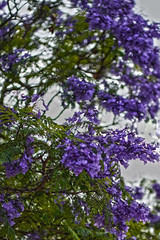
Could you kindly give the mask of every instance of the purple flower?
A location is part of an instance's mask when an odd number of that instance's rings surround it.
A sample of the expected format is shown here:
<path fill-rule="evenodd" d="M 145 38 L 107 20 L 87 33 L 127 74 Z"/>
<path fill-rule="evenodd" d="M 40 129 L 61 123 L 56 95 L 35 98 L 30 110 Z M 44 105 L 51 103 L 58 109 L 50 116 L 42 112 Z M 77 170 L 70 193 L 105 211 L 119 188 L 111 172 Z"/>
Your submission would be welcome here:
<path fill-rule="evenodd" d="M 35 232 L 27 234 L 27 238 L 29 239 L 40 240 L 42 239 L 39 233 L 37 232 L 39 231 L 35 231 Z"/>
<path fill-rule="evenodd" d="M 114 131 L 110 130 L 100 135 L 96 135 L 96 134 L 92 126 L 89 123 L 88 128 L 88 132 L 83 133 L 78 132 L 75 125 L 75 129 L 77 132 L 74 136 L 78 139 L 76 140 L 72 140 L 69 138 L 64 139 L 63 143 L 59 146 L 62 150 L 63 153 L 61 161 L 64 166 L 68 168 L 75 173 L 76 177 L 84 170 L 93 178 L 103 178 L 112 176 L 112 171 L 116 173 L 117 172 L 116 167 L 119 162 L 122 165 L 126 168 L 129 166 L 129 162 L 134 159 L 138 158 L 145 163 L 149 162 L 159 161 L 159 155 L 155 152 L 156 148 L 155 146 L 145 143 L 143 138 L 139 137 L 136 137 L 135 133 L 130 132 L 126 129 Z M 83 112 L 79 112 L 74 115 L 74 117 L 69 119 L 69 122 L 76 124 L 83 124 L 82 117 Z M 71 131 L 67 134 L 70 135 Z M 115 165 L 115 168 L 112 166 Z"/>
<path fill-rule="evenodd" d="M 8 71 L 12 70 L 12 68 L 14 65 L 15 64 L 25 60 L 30 56 L 28 53 L 24 53 L 23 55 L 19 56 L 21 52 L 22 53 L 25 50 L 23 49 L 17 49 L 12 52 L 14 53 L 6 54 L 5 54 L 0 57 L 0 61 L 3 69 L 4 71 Z"/>
<path fill-rule="evenodd" d="M 5 168 L 7 178 L 13 177 L 14 176 L 20 173 L 20 172 L 24 174 L 28 171 L 29 167 L 30 167 L 33 160 L 32 161 L 32 156 L 34 152 L 34 148 L 33 148 L 32 144 L 34 141 L 34 137 L 33 139 L 30 135 L 26 140 L 26 148 L 24 152 L 21 157 L 17 160 L 12 161 L 10 162 L 6 162 L 2 164 L 6 167 Z"/>
<path fill-rule="evenodd" d="M 81 80 L 78 78 L 74 76 L 73 76 L 68 79 L 66 84 L 63 86 L 62 87 L 64 88 L 64 92 L 62 96 L 63 102 L 66 98 L 70 98 L 71 100 L 69 101 L 72 101 L 72 99 L 71 97 L 72 95 L 73 99 L 74 97 L 77 102 L 83 101 L 87 101 L 87 100 L 91 101 L 92 98 L 95 91 L 94 86 L 94 84 L 84 81 L 86 80 Z M 71 95 L 70 97 L 70 93 Z"/>
<path fill-rule="evenodd" d="M 97 117 L 98 115 L 98 111 L 94 108 L 91 106 L 87 106 L 85 110 L 85 114 L 84 115 L 90 122 L 95 124 L 99 124 L 100 122 Z"/>
<path fill-rule="evenodd" d="M 143 187 L 136 187 L 134 190 L 134 194 L 133 195 L 134 199 L 141 200 L 142 199 L 144 194 L 142 188 Z"/>
<path fill-rule="evenodd" d="M 63 164 L 71 170 L 74 171 L 75 175 L 77 176 L 85 169 L 92 178 L 97 177 L 97 175 L 100 169 L 100 163 L 99 165 L 100 157 L 99 153 L 93 153 L 95 152 L 91 149 L 96 149 L 97 145 L 91 142 L 85 142 L 85 143 L 78 141 L 75 142 L 69 139 L 65 139 L 65 141 L 63 145 L 64 151 L 64 152 L 63 156 L 61 160 L 62 164 Z M 76 135 L 75 137 L 81 139 L 79 140 L 83 140 L 80 135 Z"/>
<path fill-rule="evenodd" d="M 135 98 L 130 99 L 124 98 L 120 96 L 117 96 L 111 95 L 102 90 L 98 92 L 98 97 L 100 100 L 100 104 L 108 111 L 112 111 L 115 115 L 119 115 L 121 113 L 126 112 L 125 117 L 125 118 L 132 119 L 137 118 L 140 120 L 141 120 L 145 117 L 146 113 L 146 106 L 134 99 Z"/>
<path fill-rule="evenodd" d="M 90 30 L 98 29 L 103 30 L 110 31 L 116 38 L 119 46 L 125 48 L 125 54 L 126 60 L 130 59 L 136 64 L 140 65 L 145 73 L 148 74 L 156 72 L 160 65 L 160 63 L 158 55 L 158 51 L 156 47 L 154 47 L 153 37 L 160 38 L 160 34 L 159 25 L 155 23 L 151 24 L 141 16 L 134 13 L 133 8 L 136 2 L 131 0 L 129 1 L 120 1 L 116 0 L 112 1 L 107 0 L 97 1 L 96 0 L 85 9 L 87 13 L 87 21 L 89 22 Z M 82 4 L 82 9 L 86 6 Z M 81 2 L 80 0 L 76 2 Z"/>
<path fill-rule="evenodd" d="M 16 200 L 11 199 L 11 198 L 4 194 L 3 195 L 1 199 L 0 197 L 0 203 L 2 204 L 3 214 L 5 214 L 10 225 L 11 226 L 13 226 L 15 224 L 14 220 L 15 218 L 19 218 L 21 214 L 24 210 L 24 208 L 23 204 L 19 201 L 17 196 L 16 195 Z M 5 220 L 4 219 L 3 215 L 0 214 L 0 220 L 1 222 Z"/>
<path fill-rule="evenodd" d="M 97 214 L 94 218 L 95 223 L 93 224 L 98 228 L 103 228 L 105 225 L 105 216 L 100 214 Z"/>
<path fill-rule="evenodd" d="M 0 4 L 0 10 L 1 10 L 7 5 L 6 1 L 2 1 Z"/>
<path fill-rule="evenodd" d="M 160 199 L 160 184 L 156 183 L 154 183 L 153 186 L 152 186 L 156 193 L 156 197 Z"/>
<path fill-rule="evenodd" d="M 159 109 L 160 83 L 160 66 L 159 49 L 154 46 L 154 38 L 160 38 L 160 28 L 158 23 L 151 23 L 142 17 L 134 12 L 135 0 L 122 1 L 116 0 L 111 1 L 107 0 L 95 1 L 87 2 L 89 1 L 72 0 L 74 6 L 86 11 L 86 20 L 89 24 L 90 31 L 97 29 L 100 30 L 104 30 L 108 33 L 103 39 L 112 38 L 113 40 L 112 50 L 122 48 L 121 57 L 117 56 L 117 59 L 111 65 L 112 73 L 116 75 L 120 83 L 125 82 L 125 86 L 127 86 L 129 90 L 128 96 L 125 98 L 116 94 L 112 94 L 108 91 L 101 90 L 96 92 L 98 88 L 87 86 L 88 90 L 85 89 L 87 94 L 82 95 L 83 89 L 80 89 L 78 83 L 78 79 L 74 77 L 70 77 L 72 81 L 67 80 L 71 87 L 64 89 L 63 104 L 66 102 L 74 102 L 75 99 L 78 102 L 87 100 L 92 101 L 94 96 L 97 94 L 101 104 L 107 111 L 111 111 L 115 114 L 125 113 L 125 118 L 132 119 L 137 118 L 139 121 L 148 117 L 148 113 L 153 118 L 154 118 Z M 135 72 L 135 67 L 139 66 L 141 74 Z M 82 45 L 89 43 L 88 38 L 83 40 Z M 129 66 L 133 63 L 133 67 Z M 83 80 L 80 84 L 83 85 Z"/>
<path fill-rule="evenodd" d="M 110 199 L 110 204 L 105 208 L 101 214 L 99 212 L 98 214 L 94 216 L 94 220 L 95 224 L 94 225 L 98 228 L 104 228 L 106 231 L 116 235 L 119 240 L 125 239 L 126 235 L 126 231 L 127 232 L 129 227 L 126 225 L 126 221 L 129 221 L 133 219 L 138 222 L 141 221 L 145 222 L 148 221 L 149 215 L 149 208 L 144 205 L 145 204 L 141 204 L 137 203 L 134 199 L 129 205 L 128 201 L 122 199 L 122 194 L 123 193 L 119 192 L 118 185 L 115 184 L 114 188 L 117 189 L 118 194 L 115 195 L 114 193 L 108 192 L 108 185 L 106 191 L 112 196 L 113 200 Z"/>
<path fill-rule="evenodd" d="M 150 213 L 149 216 L 149 221 L 154 224 L 155 223 L 160 222 L 160 216 L 156 215 L 157 214 Z"/>
<path fill-rule="evenodd" d="M 87 105 L 86 105 L 81 112 L 75 112 L 73 116 L 67 119 L 65 120 L 67 120 L 66 124 L 68 125 L 68 123 L 70 124 L 71 122 L 71 124 L 76 123 L 80 123 L 83 121 L 81 120 L 85 118 L 91 122 L 89 123 L 97 124 L 95 125 L 99 124 L 100 121 L 98 119 L 98 112 L 93 106 Z"/>

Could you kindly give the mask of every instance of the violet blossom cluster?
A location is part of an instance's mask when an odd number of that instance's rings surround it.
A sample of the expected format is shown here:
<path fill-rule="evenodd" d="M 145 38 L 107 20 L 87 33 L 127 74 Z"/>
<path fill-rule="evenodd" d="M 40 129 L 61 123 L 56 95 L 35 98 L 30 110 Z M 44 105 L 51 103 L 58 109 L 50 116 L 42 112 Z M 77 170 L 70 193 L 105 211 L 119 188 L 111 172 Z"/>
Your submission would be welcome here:
<path fill-rule="evenodd" d="M 71 171 L 77 176 L 83 171 L 86 171 L 92 179 L 105 179 L 106 177 L 112 181 L 111 185 L 106 182 L 106 190 L 111 197 L 111 206 L 110 204 L 111 220 L 109 227 L 105 221 L 105 211 L 96 215 L 94 219 L 96 227 L 104 228 L 109 232 L 116 235 L 120 239 L 125 239 L 126 233 L 128 231 L 128 227 L 125 222 L 134 219 L 137 221 L 148 221 L 149 209 L 144 204 L 140 204 L 134 200 L 140 199 L 141 192 L 135 192 L 135 196 L 132 194 L 133 199 L 129 205 L 129 201 L 122 198 L 122 191 L 115 179 L 117 179 L 120 173 L 119 164 L 123 165 L 126 169 L 129 165 L 129 161 L 138 158 L 145 163 L 149 162 L 159 161 L 159 156 L 155 151 L 156 147 L 145 143 L 143 138 L 137 137 L 134 132 L 130 132 L 126 129 L 120 130 L 111 130 L 98 134 L 93 127 L 95 122 L 91 120 L 87 131 L 78 131 L 77 124 L 83 124 L 83 116 L 87 117 L 84 112 L 74 114 L 73 118 L 69 118 L 69 125 L 73 124 L 73 132 L 75 128 L 76 133 L 73 140 L 70 136 L 71 132 L 68 133 L 68 136 L 59 147 L 62 149 L 62 157 L 61 161 L 63 165 Z"/>
<path fill-rule="evenodd" d="M 143 204 L 138 203 L 133 197 L 129 203 L 128 199 L 123 198 L 124 190 L 124 188 L 122 193 L 122 189 L 119 186 L 118 182 L 112 182 L 111 186 L 106 183 L 106 189 L 107 191 L 110 195 L 110 199 L 111 199 L 107 205 L 106 208 L 103 209 L 102 213 L 99 213 L 96 215 L 94 217 L 95 226 L 100 229 L 103 228 L 108 232 L 112 233 L 116 236 L 118 240 L 121 240 L 126 239 L 126 234 L 129 228 L 126 223 L 126 222 L 134 219 L 134 220 L 138 222 L 141 221 L 145 222 L 148 221 L 150 211 L 148 207 L 143 203 Z M 109 213 L 106 212 L 109 211 Z M 107 219 L 106 217 L 107 214 Z"/>
<path fill-rule="evenodd" d="M 4 194 L 0 194 L 0 204 L 2 208 L 1 210 L 0 217 L 0 222 L 4 222 L 6 218 L 10 226 L 13 226 L 15 223 L 14 219 L 20 217 L 21 213 L 22 212 L 24 211 L 24 207 L 20 200 L 19 199 L 17 195 L 15 199 L 12 199 L 9 195 L 2 193 Z"/>
<path fill-rule="evenodd" d="M 122 192 L 119 187 L 118 183 L 113 182 L 111 187 L 107 184 L 106 183 L 106 188 L 107 192 L 110 194 L 111 199 L 107 206 L 103 209 L 102 213 L 98 213 L 98 214 L 94 216 L 94 220 L 95 224 L 94 225 L 98 228 L 103 228 L 108 232 L 112 233 L 116 236 L 118 240 L 121 240 L 126 239 L 126 234 L 129 228 L 126 223 L 126 222 L 134 219 L 134 220 L 138 222 L 141 221 L 145 222 L 148 221 L 149 215 L 150 212 L 148 207 L 144 204 L 142 204 L 138 203 L 135 199 L 132 199 L 129 204 L 129 200 L 123 199 Z M 109 217 L 106 222 L 106 214 L 107 218 Z M 107 211 L 109 211 L 109 212 L 108 216 Z"/>
<path fill-rule="evenodd" d="M 7 5 L 6 1 L 2 1 L 0 4 L 0 10 L 1 10 Z"/>
<path fill-rule="evenodd" d="M 117 78 L 118 76 L 118 81 L 127 85 L 129 89 L 128 98 L 126 98 L 126 100 L 128 99 L 128 104 L 130 105 L 131 100 L 138 104 L 138 106 L 141 112 L 143 107 L 143 113 L 139 115 L 138 113 L 137 116 L 140 121 L 142 118 L 146 119 L 148 112 L 152 119 L 153 118 L 154 118 L 159 109 L 159 104 L 160 88 L 160 84 L 159 80 L 154 78 L 155 77 L 140 75 L 139 73 L 135 73 L 135 70 L 123 62 L 120 61 L 115 64 L 111 70 L 112 74 L 114 74 Z M 117 99 L 120 96 L 116 96 Z M 137 112 L 136 107 L 135 110 Z"/>
<path fill-rule="evenodd" d="M 135 0 L 125 0 L 121 1 L 117 0 L 112 1 L 106 0 L 96 1 L 98 0 L 94 0 L 89 4 L 85 1 L 73 1 L 76 7 L 77 3 L 87 12 L 86 17 L 88 22 L 90 26 L 90 30 L 98 29 L 108 31 L 115 35 L 115 36 L 118 41 L 118 45 L 125 49 L 125 59 L 130 58 L 136 64 L 140 65 L 145 73 L 150 74 L 154 74 L 159 67 L 159 63 L 158 49 L 154 45 L 153 38 L 160 38 L 160 32 L 159 25 L 155 23 L 151 24 L 141 16 L 135 13 L 133 9 L 135 5 Z"/>
<path fill-rule="evenodd" d="M 160 184 L 156 183 L 154 183 L 152 187 L 153 187 L 153 188 L 156 193 L 156 196 L 159 200 L 160 198 Z"/>
<path fill-rule="evenodd" d="M 27 57 L 31 56 L 27 53 L 24 53 L 24 54 L 20 56 L 20 53 L 24 52 L 26 50 L 22 49 L 17 49 L 15 50 L 11 53 L 2 55 L 0 58 L 0 62 L 3 70 L 6 71 L 10 71 L 14 65 L 18 63 L 27 59 Z"/>
<path fill-rule="evenodd" d="M 66 83 L 62 85 L 63 90 L 63 94 L 61 95 L 62 103 L 64 106 L 68 103 L 73 104 L 76 100 L 78 103 L 83 102 L 83 104 L 90 102 L 94 103 L 95 96 L 97 96 L 101 106 L 109 112 L 113 112 L 113 114 L 118 115 L 124 113 L 126 119 L 137 119 L 140 121 L 146 118 L 148 112 L 153 119 L 159 108 L 159 102 L 157 96 L 160 96 L 160 83 L 151 83 L 153 82 L 147 83 L 142 77 L 139 77 L 137 82 L 135 78 L 135 83 L 133 86 L 131 85 L 133 96 L 129 97 L 124 97 L 116 95 L 109 93 L 109 88 L 104 90 L 97 90 L 96 85 L 92 83 L 86 82 L 84 79 L 82 80 L 74 76 L 73 76 L 68 79 Z M 122 76 L 122 81 L 127 81 L 128 77 Z M 144 83 L 140 83 L 143 81 L 144 80 Z"/>
<path fill-rule="evenodd" d="M 26 173 L 31 165 L 32 161 L 33 161 L 32 156 L 34 152 L 33 141 L 34 143 L 34 138 L 30 136 L 26 138 L 26 147 L 24 152 L 21 157 L 16 160 L 10 161 L 12 162 L 6 162 L 2 164 L 5 166 L 6 176 L 8 178 L 12 177 L 20 173 L 26 174 Z"/>
<path fill-rule="evenodd" d="M 136 187 L 133 189 L 133 193 L 134 199 L 139 200 L 141 200 L 142 199 L 144 195 L 144 191 L 143 191 L 142 187 Z"/>
<path fill-rule="evenodd" d="M 104 175 L 107 171 L 109 173 L 110 166 L 114 163 L 121 163 L 126 169 L 129 165 L 130 160 L 140 159 L 145 164 L 148 162 L 152 162 L 159 161 L 159 155 L 155 152 L 157 147 L 150 144 L 145 143 L 144 138 L 135 136 L 137 135 L 133 132 L 129 132 L 127 129 L 119 130 L 108 130 L 107 132 L 103 132 L 103 134 L 97 135 L 95 130 L 89 125 L 88 128 L 88 132 L 76 132 L 75 136 L 78 140 L 73 140 L 69 138 L 65 138 L 63 145 L 64 150 L 64 154 L 61 161 L 67 167 L 77 175 L 79 175 L 85 169 L 92 178 L 98 177 L 101 171 L 101 167 L 100 162 L 103 161 Z M 74 114 L 73 118 L 69 118 L 69 122 L 76 123 L 82 122 L 81 114 L 87 116 L 84 112 Z M 93 111 L 91 115 L 95 115 L 98 113 Z M 92 120 L 90 117 L 90 121 Z"/>
<path fill-rule="evenodd" d="M 136 118 L 140 120 L 142 120 L 146 115 L 146 106 L 144 105 L 139 101 L 133 98 L 129 99 L 130 98 L 125 98 L 121 96 L 117 96 L 109 94 L 106 92 L 102 90 L 101 89 L 98 93 L 99 101 L 100 99 L 100 104 L 108 111 L 112 111 L 115 115 L 119 115 L 121 113 L 125 113 L 125 118 L 129 119 L 133 119 Z"/>
<path fill-rule="evenodd" d="M 67 99 L 68 101 L 72 103 L 73 102 L 76 100 L 77 102 L 84 101 L 91 101 L 93 97 L 94 91 L 95 93 L 94 84 L 87 82 L 83 79 L 84 80 L 81 80 L 75 76 L 69 77 L 66 84 L 62 85 L 63 90 L 62 99 L 63 104 L 65 104 L 65 100 Z"/>
<path fill-rule="evenodd" d="M 101 214 L 97 214 L 94 219 L 96 228 L 104 228 L 106 231 L 116 235 L 116 236 L 118 240 L 122 240 L 126 239 L 126 234 L 129 228 L 126 224 L 127 221 L 129 221 L 133 219 L 138 222 L 143 220 L 144 224 L 148 219 L 149 213 L 149 208 L 144 205 L 146 204 L 140 204 L 134 200 L 129 205 L 127 201 L 123 200 L 119 197 L 112 202 L 110 211 L 112 212 L 113 216 L 113 217 L 107 224 L 105 221 L 105 213 Z"/>
<path fill-rule="evenodd" d="M 115 229 L 113 229 L 112 228 L 111 233 L 113 233 L 117 236 L 119 240 L 124 239 L 125 239 L 126 235 L 126 233 L 128 230 L 128 226 L 126 225 L 126 221 L 129 221 L 133 219 L 138 222 L 143 220 L 144 224 L 148 219 L 149 212 L 149 208 L 144 204 L 140 204 L 134 200 L 130 203 L 132 204 L 128 204 L 128 202 L 121 199 L 118 199 L 116 203 L 117 204 L 114 204 L 111 211 L 113 212 L 113 218 L 115 226 L 117 224 L 119 228 L 119 230 Z"/>
<path fill-rule="evenodd" d="M 128 119 L 136 118 L 140 121 L 147 118 L 148 114 L 153 118 L 154 118 L 159 109 L 160 83 L 160 70 L 159 49 L 154 46 L 154 38 L 160 38 L 160 26 L 156 23 L 150 23 L 150 22 L 134 12 L 135 0 L 125 0 L 121 1 L 115 0 L 114 1 L 104 0 L 99 1 L 95 0 L 89 2 L 85 0 L 71 0 L 73 7 L 77 7 L 80 8 L 86 12 L 86 21 L 89 23 L 90 31 L 100 30 L 104 30 L 108 33 L 105 38 L 108 38 L 108 34 L 112 34 L 115 44 L 112 46 L 113 50 L 117 47 L 123 47 L 123 53 L 121 57 L 116 59 L 111 66 L 111 73 L 117 75 L 119 83 L 125 83 L 129 90 L 129 94 L 124 99 L 122 96 L 110 94 L 108 90 L 104 91 L 96 91 L 96 85 L 85 86 L 88 90 L 88 100 L 86 96 L 87 91 L 82 90 L 80 93 L 79 83 L 78 79 L 72 76 L 66 83 L 69 84 L 69 88 L 64 88 L 64 93 L 62 97 L 63 105 L 66 99 L 67 102 L 75 100 L 78 102 L 85 100 L 92 101 L 95 96 L 99 98 L 101 106 L 102 106 L 108 111 L 113 111 L 114 114 L 119 114 L 123 112 Z M 137 75 L 134 67 L 129 67 L 133 62 L 134 66 L 139 66 L 142 76 Z M 68 24 L 73 22 L 73 19 L 68 17 Z M 128 72 L 129 68 L 134 69 L 134 73 Z M 81 85 L 86 85 L 86 80 L 81 81 Z M 88 41 L 87 39 L 82 41 Z"/>
<path fill-rule="evenodd" d="M 149 209 L 145 204 L 141 204 L 139 203 L 134 199 L 132 199 L 129 204 L 128 199 L 124 199 L 122 195 L 125 191 L 123 189 L 123 193 L 118 184 L 118 182 L 112 182 L 112 187 L 107 184 L 106 185 L 106 189 L 109 194 L 111 199 L 107 206 L 103 209 L 102 213 L 98 213 L 98 214 L 94 216 L 94 220 L 95 224 L 94 225 L 98 228 L 103 228 L 108 232 L 112 233 L 116 236 L 118 240 L 122 240 L 126 239 L 126 234 L 129 228 L 126 223 L 126 222 L 134 219 L 134 220 L 138 222 L 141 221 L 145 222 L 148 221 L 149 215 Z M 106 212 L 109 211 L 109 213 Z"/>
<path fill-rule="evenodd" d="M 150 186 L 148 189 L 150 193 L 150 195 L 151 197 L 153 193 L 156 193 L 156 200 L 157 204 L 155 206 L 155 201 L 153 199 L 151 200 L 154 205 L 152 205 L 153 209 L 149 209 L 148 220 L 149 224 L 150 222 L 151 226 L 153 226 L 160 223 L 160 220 L 159 207 L 160 191 L 160 184 L 156 182 Z M 135 200 L 140 200 L 141 203 L 144 202 L 145 198 L 145 194 L 146 188 L 145 190 L 143 183 L 142 186 L 134 187 L 132 188 L 127 186 L 126 189 L 131 195 Z"/>
<path fill-rule="evenodd" d="M 160 222 L 160 216 L 156 214 L 154 214 L 150 212 L 149 217 L 149 222 L 150 220 L 151 224 L 155 224 L 159 222 Z"/>

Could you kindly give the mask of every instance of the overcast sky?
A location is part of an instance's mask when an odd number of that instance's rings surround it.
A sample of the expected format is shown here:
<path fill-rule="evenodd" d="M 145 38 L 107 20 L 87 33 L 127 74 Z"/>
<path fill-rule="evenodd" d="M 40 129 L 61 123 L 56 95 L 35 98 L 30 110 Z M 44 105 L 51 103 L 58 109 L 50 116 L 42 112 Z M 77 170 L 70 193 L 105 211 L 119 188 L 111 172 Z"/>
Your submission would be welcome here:
<path fill-rule="evenodd" d="M 137 8 L 140 12 L 147 16 L 151 19 L 155 21 L 156 21 L 160 22 L 160 0 L 136 0 Z"/>

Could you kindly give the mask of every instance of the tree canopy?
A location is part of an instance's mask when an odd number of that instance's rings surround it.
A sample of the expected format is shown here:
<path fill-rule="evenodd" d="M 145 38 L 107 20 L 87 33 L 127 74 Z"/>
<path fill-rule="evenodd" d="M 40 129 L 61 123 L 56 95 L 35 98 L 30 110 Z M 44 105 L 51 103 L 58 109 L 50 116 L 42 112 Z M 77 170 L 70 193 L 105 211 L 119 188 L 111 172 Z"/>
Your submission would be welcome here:
<path fill-rule="evenodd" d="M 158 146 L 153 143 L 146 143 L 144 138 L 138 135 L 136 123 L 142 121 L 155 121 L 159 110 L 160 82 L 160 68 L 159 49 L 155 45 L 154 40 L 160 38 L 160 27 L 158 23 L 153 23 L 136 13 L 134 0 L 48 0 L 12 0 L 0 2 L 0 156 L 0 239 L 73 239 L 78 240 L 83 239 L 90 240 L 117 239 L 122 240 L 149 239 L 158 240 L 160 236 L 159 225 L 159 184 L 153 181 L 142 180 L 139 187 L 129 187 L 125 182 L 121 173 L 121 166 L 127 168 L 131 160 L 139 159 L 145 163 L 159 161 Z M 47 112 L 56 110 L 49 107 L 55 103 L 55 99 L 59 99 L 62 109 L 55 118 L 47 116 Z M 143 191 L 150 196 L 156 194 L 155 206 L 149 210 L 150 205 L 143 203 Z M 72 109 L 73 115 L 60 124 L 57 120 L 68 109 Z M 104 113 L 110 113 L 112 120 L 110 124 L 103 118 Z M 44 100 L 51 88 L 53 92 L 48 102 Z M 118 125 L 121 119 L 125 120 L 123 128 Z"/>

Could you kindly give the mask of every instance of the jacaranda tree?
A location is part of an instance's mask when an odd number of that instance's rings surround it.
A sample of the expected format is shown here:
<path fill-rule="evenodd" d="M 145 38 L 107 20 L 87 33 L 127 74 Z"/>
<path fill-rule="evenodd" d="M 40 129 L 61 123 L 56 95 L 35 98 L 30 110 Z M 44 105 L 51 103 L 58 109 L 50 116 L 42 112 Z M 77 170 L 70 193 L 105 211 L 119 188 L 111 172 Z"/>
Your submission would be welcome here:
<path fill-rule="evenodd" d="M 27 0 L 8 0 L 0 2 L 0 154 L 0 239 L 57 239 L 67 240 L 126 239 L 158 239 L 159 236 L 151 221 L 152 213 L 148 206 L 138 200 L 137 195 L 141 189 L 128 187 L 124 181 L 121 172 L 121 166 L 127 168 L 131 160 L 139 159 L 145 163 L 159 161 L 157 146 L 147 143 L 138 134 L 136 127 L 138 121 L 154 121 L 159 109 L 160 83 L 160 69 L 159 50 L 154 44 L 154 40 L 160 38 L 160 28 L 158 23 L 152 23 L 135 13 L 134 8 L 135 4 L 134 0 Z M 47 112 L 53 104 L 58 97 L 63 108 L 55 118 L 47 117 Z M 58 117 L 68 108 L 73 109 L 73 116 L 65 120 L 63 124 L 58 123 Z M 103 116 L 105 112 L 110 112 L 113 120 L 109 125 Z M 48 103 L 43 99 L 51 88 L 54 92 Z M 118 126 L 120 119 L 125 119 L 124 128 Z M 39 108 L 39 101 L 44 107 Z"/>

